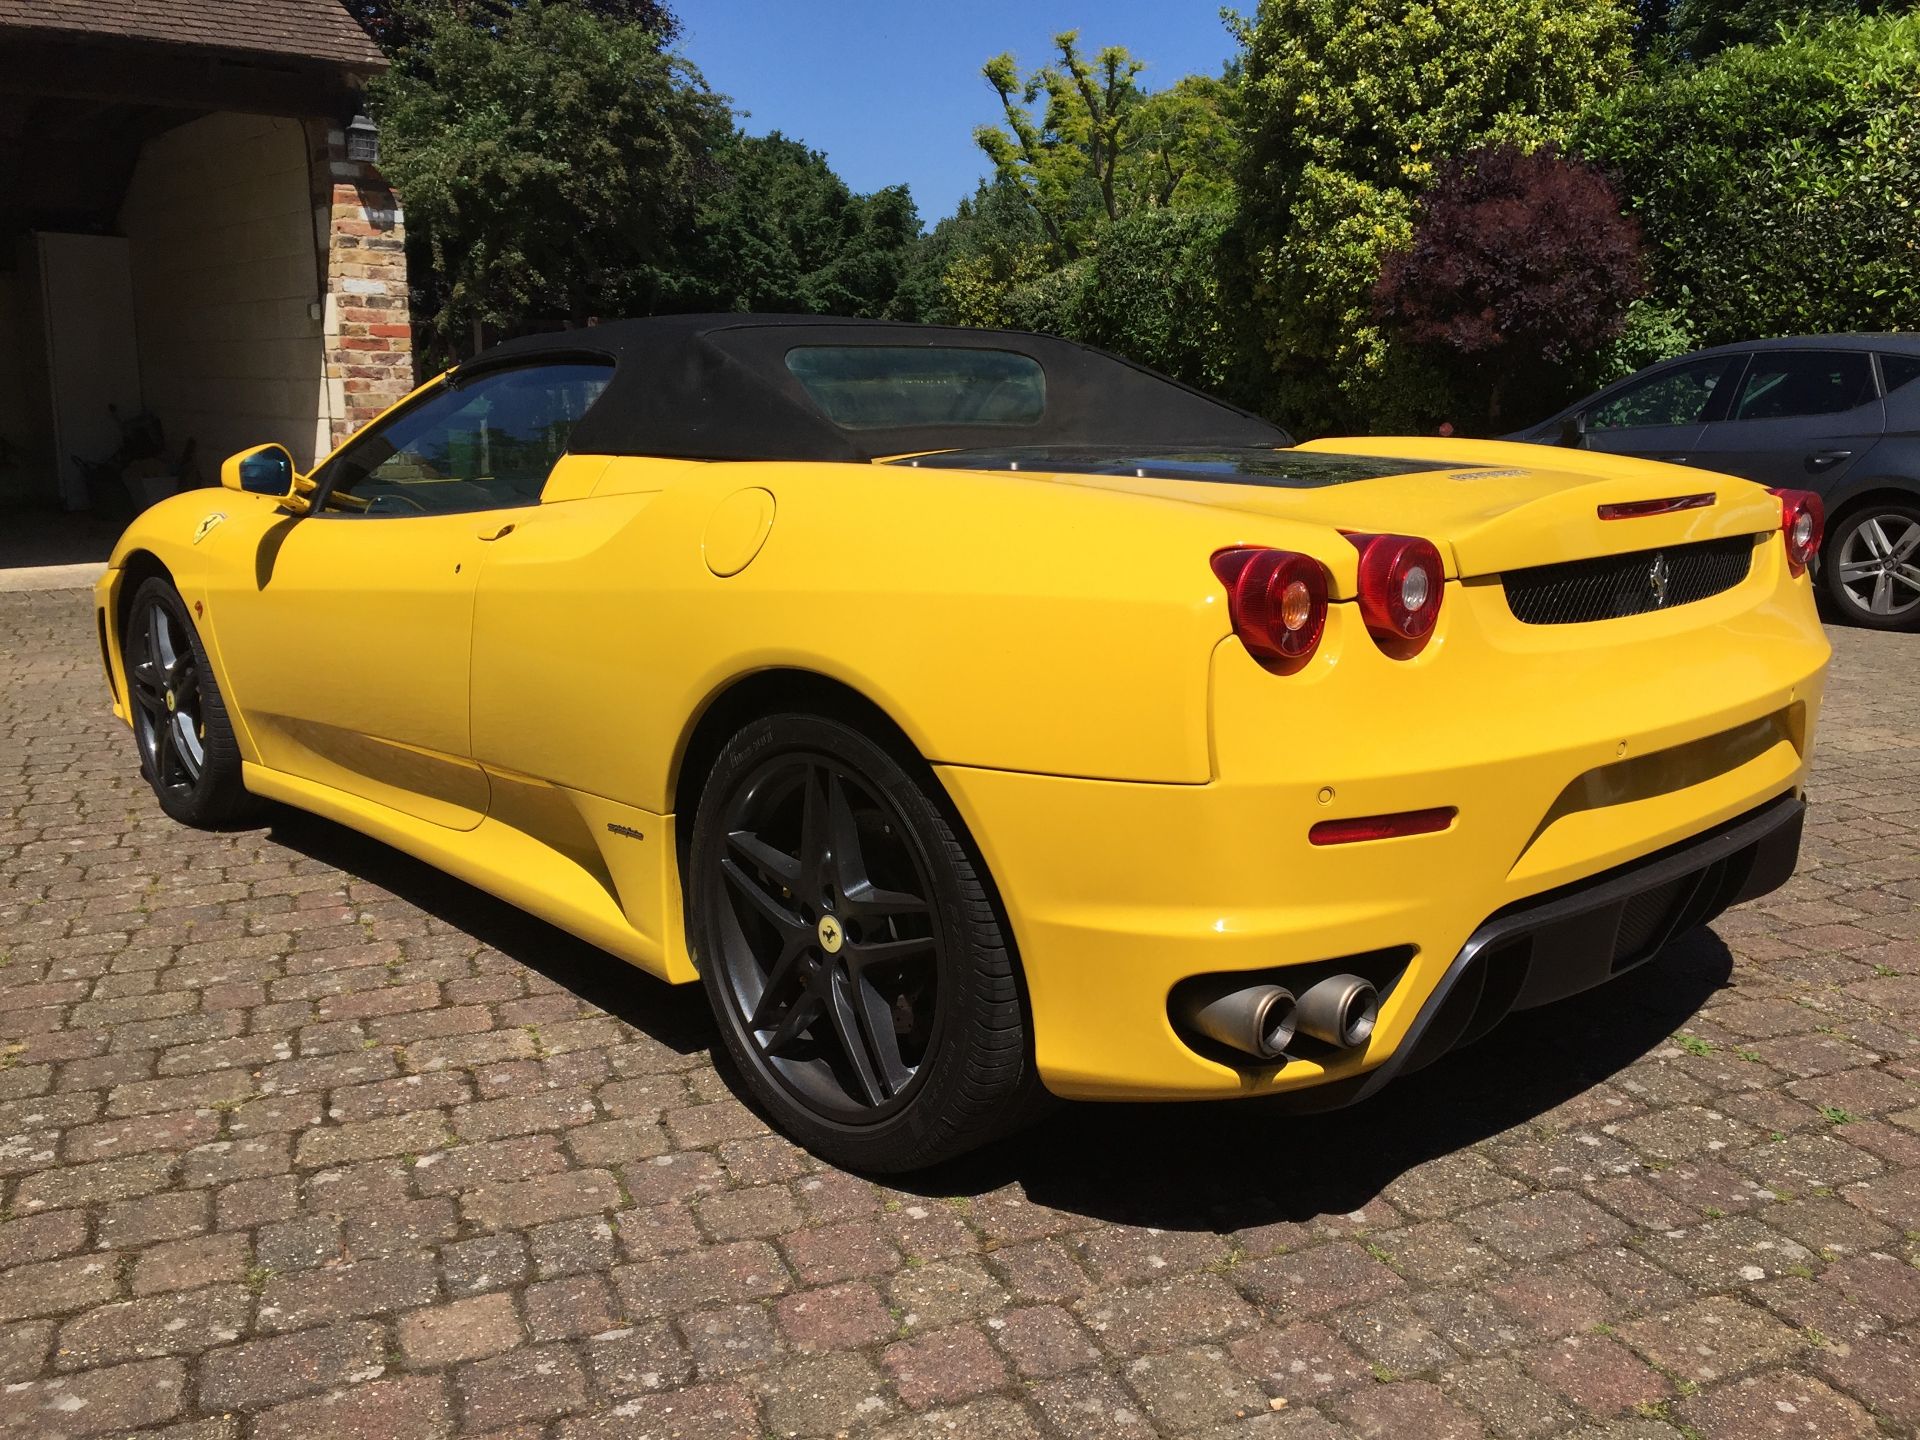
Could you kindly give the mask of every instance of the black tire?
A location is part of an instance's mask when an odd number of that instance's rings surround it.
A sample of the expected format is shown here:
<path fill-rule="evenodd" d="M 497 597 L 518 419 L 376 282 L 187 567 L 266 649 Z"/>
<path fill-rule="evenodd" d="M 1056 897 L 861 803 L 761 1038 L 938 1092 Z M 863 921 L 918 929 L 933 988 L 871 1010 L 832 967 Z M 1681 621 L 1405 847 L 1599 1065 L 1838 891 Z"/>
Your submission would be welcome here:
<path fill-rule="evenodd" d="M 918 757 L 897 756 L 845 722 L 811 715 L 782 714 L 754 721 L 732 737 L 713 766 L 696 811 L 687 878 L 689 938 L 726 1046 L 755 1098 L 785 1132 L 822 1158 L 851 1169 L 885 1174 L 929 1167 L 1000 1137 L 1038 1113 L 1046 1098 L 1033 1069 L 1017 963 L 978 864 Z"/>
<path fill-rule="evenodd" d="M 173 819 L 198 828 L 222 828 L 250 820 L 263 809 L 263 802 L 244 789 L 240 752 L 208 656 L 179 593 L 169 581 L 155 575 L 139 585 L 127 609 L 122 642 L 123 665 L 128 682 L 131 716 L 143 774 L 153 788 L 163 811 Z"/>
<path fill-rule="evenodd" d="M 1857 626 L 1892 631 L 1920 631 L 1920 504 L 1874 501 L 1845 516 L 1826 539 L 1821 555 L 1820 580 L 1835 617 Z"/>

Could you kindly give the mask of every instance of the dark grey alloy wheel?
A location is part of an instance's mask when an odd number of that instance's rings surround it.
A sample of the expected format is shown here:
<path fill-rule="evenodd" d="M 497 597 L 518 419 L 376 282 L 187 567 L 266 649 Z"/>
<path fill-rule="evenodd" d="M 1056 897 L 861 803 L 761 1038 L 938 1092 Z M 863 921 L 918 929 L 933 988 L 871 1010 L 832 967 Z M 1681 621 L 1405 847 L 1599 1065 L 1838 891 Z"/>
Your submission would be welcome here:
<path fill-rule="evenodd" d="M 727 745 L 701 798 L 690 859 L 690 926 L 695 952 L 727 1045 L 756 1096 L 796 1139 L 838 1163 L 872 1171 L 926 1166 L 989 1140 L 1026 1116 L 1036 1095 L 1014 962 L 970 854 L 926 790 L 895 757 L 846 724 L 793 714 L 754 723 Z"/>
<path fill-rule="evenodd" d="M 242 820 L 259 807 L 243 786 L 237 745 L 205 651 L 176 589 L 166 580 L 153 576 L 139 585 L 127 612 L 122 651 L 141 766 L 164 811 L 174 819 L 197 826 L 213 826 Z"/>
<path fill-rule="evenodd" d="M 1920 627 L 1920 506 L 1873 505 L 1841 522 L 1822 560 L 1829 594 L 1845 618 L 1874 628 L 1909 629 Z"/>

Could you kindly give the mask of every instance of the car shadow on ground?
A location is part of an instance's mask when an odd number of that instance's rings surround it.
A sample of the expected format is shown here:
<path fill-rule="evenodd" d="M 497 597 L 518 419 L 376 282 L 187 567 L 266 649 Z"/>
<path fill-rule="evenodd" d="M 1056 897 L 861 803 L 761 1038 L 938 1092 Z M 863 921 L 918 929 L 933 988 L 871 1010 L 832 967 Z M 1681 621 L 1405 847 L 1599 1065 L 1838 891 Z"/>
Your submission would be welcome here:
<path fill-rule="evenodd" d="M 1033 1202 L 1097 1219 L 1174 1230 L 1219 1231 L 1358 1211 L 1409 1169 L 1534 1121 L 1643 1058 L 1681 1029 L 1714 992 L 1731 983 L 1732 957 L 1719 937 L 1704 927 L 1681 937 L 1654 961 L 1596 991 L 1509 1018 L 1477 1044 L 1396 1082 L 1368 1101 L 1340 1111 L 1307 1115 L 1266 1100 L 1189 1104 L 1063 1104 L 1039 1126 L 944 1167 L 909 1177 L 885 1177 L 894 1188 L 938 1198 L 976 1196 L 1016 1183 Z M 668 985 L 545 922 L 375 840 L 300 811 L 275 809 L 269 835 L 291 850 L 369 882 L 525 965 L 683 1056 L 706 1050 L 735 1094 L 752 1104 L 722 1048 L 700 987 Z"/>

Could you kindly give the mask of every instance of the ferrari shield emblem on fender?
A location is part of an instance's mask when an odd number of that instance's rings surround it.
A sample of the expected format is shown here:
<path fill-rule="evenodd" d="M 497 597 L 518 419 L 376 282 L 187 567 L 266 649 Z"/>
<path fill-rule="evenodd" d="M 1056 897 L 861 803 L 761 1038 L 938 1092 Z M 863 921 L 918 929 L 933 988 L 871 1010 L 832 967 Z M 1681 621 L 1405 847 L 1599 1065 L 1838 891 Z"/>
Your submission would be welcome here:
<path fill-rule="evenodd" d="M 196 545 L 200 543 L 210 531 L 227 518 L 223 512 L 211 512 L 201 520 L 192 537 L 192 543 Z"/>
<path fill-rule="evenodd" d="M 1647 575 L 1649 589 L 1655 609 L 1663 608 L 1666 603 L 1670 584 L 1670 568 L 1667 556 L 1663 552 L 1657 553 L 1649 565 Z"/>

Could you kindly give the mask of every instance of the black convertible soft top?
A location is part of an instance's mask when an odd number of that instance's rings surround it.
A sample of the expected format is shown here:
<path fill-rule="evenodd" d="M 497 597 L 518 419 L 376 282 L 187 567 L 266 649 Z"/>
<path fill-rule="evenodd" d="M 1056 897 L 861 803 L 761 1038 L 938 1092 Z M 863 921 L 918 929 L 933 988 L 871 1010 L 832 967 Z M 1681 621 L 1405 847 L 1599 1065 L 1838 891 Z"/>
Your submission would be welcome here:
<path fill-rule="evenodd" d="M 1030 333 L 822 317 L 719 314 L 625 320 L 503 342 L 458 368 L 453 381 L 502 365 L 537 358 L 606 358 L 616 365 L 607 389 L 572 431 L 568 447 L 576 453 L 723 459 L 859 461 L 926 451 L 994 446 L 1272 446 L 1292 444 L 1285 432 L 1272 423 L 1119 357 L 1060 338 Z M 986 368 L 1002 379 L 967 381 L 985 397 L 970 416 L 935 414 L 912 394 L 895 417 L 872 408 L 873 376 L 896 367 L 907 382 L 924 378 L 929 366 Z M 830 415 L 827 406 L 841 394 L 853 396 Z M 894 352 L 860 357 L 858 349 Z"/>

